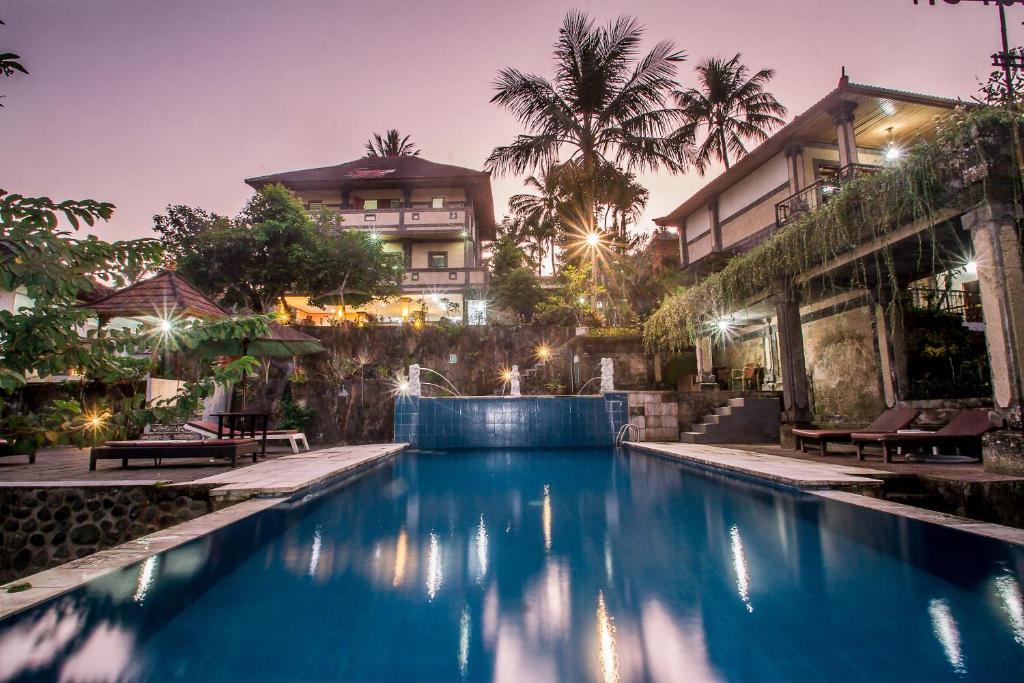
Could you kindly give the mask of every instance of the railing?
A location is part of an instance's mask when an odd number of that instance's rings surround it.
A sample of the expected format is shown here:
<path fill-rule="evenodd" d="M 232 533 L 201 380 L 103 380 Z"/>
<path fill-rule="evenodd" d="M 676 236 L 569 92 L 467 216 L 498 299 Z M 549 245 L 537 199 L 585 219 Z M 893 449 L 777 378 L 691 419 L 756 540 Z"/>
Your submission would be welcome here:
<path fill-rule="evenodd" d="M 874 174 L 880 171 L 881 167 L 862 164 L 850 164 L 837 171 L 835 175 L 823 178 L 805 187 L 779 202 L 775 205 L 776 227 L 782 227 L 794 218 L 801 214 L 823 206 L 836 194 L 841 190 L 843 184 L 853 178 L 864 175 Z"/>
<path fill-rule="evenodd" d="M 983 316 L 979 293 L 965 290 L 918 288 L 910 288 L 908 292 L 910 302 L 915 308 L 952 313 L 960 316 L 967 322 L 983 322 Z"/>
<path fill-rule="evenodd" d="M 640 431 L 637 425 L 627 422 L 621 426 L 616 435 L 614 443 L 615 446 L 621 446 L 624 441 L 629 440 L 628 435 L 635 432 L 635 441 L 640 441 Z"/>

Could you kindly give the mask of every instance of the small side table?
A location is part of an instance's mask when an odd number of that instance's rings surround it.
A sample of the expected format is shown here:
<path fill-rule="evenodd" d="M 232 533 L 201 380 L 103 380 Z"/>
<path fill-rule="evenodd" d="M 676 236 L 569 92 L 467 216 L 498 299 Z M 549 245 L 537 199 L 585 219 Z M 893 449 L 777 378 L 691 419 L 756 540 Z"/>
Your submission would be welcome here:
<path fill-rule="evenodd" d="M 260 455 L 265 458 L 266 439 L 269 417 L 269 413 L 243 412 L 226 412 L 211 414 L 217 418 L 217 439 L 225 439 L 225 421 L 227 428 L 227 438 L 235 438 L 236 431 L 241 438 L 248 436 L 255 439 L 258 431 L 261 435 L 261 446 Z"/>

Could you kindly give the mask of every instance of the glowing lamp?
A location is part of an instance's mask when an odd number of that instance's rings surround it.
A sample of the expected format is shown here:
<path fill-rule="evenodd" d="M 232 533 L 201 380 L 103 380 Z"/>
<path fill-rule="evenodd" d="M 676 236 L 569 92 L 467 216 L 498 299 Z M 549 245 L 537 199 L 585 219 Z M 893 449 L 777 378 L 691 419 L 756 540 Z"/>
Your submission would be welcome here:
<path fill-rule="evenodd" d="M 163 332 L 169 332 L 173 329 L 173 324 L 170 320 L 166 319 L 162 319 L 159 323 L 159 329 Z"/>
<path fill-rule="evenodd" d="M 597 247 L 601 240 L 600 233 L 592 232 L 587 234 L 586 238 L 586 242 L 588 246 L 593 247 Z"/>
<path fill-rule="evenodd" d="M 973 275 L 977 273 L 977 262 L 973 259 L 968 261 L 965 265 L 965 269 L 967 273 Z"/>
<path fill-rule="evenodd" d="M 542 360 L 546 360 L 550 357 L 551 353 L 551 349 L 546 345 L 542 345 L 537 348 L 536 353 L 537 357 Z"/>

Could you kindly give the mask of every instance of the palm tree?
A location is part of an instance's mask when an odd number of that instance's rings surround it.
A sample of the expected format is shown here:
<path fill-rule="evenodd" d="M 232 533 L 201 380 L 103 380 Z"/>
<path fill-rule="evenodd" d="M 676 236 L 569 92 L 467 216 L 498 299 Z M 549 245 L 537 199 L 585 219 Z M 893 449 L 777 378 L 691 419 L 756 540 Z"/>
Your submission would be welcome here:
<path fill-rule="evenodd" d="M 601 159 L 637 170 L 665 168 L 675 173 L 687 168 L 689 148 L 686 132 L 672 129 L 682 121 L 680 110 L 666 106 L 675 83 L 676 65 L 686 58 L 670 41 L 662 41 L 643 57 L 637 55 L 643 29 L 634 18 L 622 17 L 600 28 L 585 14 L 573 11 L 565 17 L 553 55 L 555 63 L 554 81 L 509 67 L 500 71 L 495 84 L 497 92 L 491 100 L 512 112 L 528 131 L 508 145 L 496 147 L 487 159 L 488 171 L 520 173 L 554 163 L 562 147 L 572 148 L 570 160 L 580 160 L 589 175 Z"/>
<path fill-rule="evenodd" d="M 368 139 L 365 145 L 366 152 L 368 157 L 386 157 L 419 156 L 420 151 L 410 140 L 411 135 L 401 136 L 397 129 L 389 129 L 384 132 L 383 136 L 379 133 L 374 133 L 372 137 Z"/>
<path fill-rule="evenodd" d="M 628 226 L 637 222 L 645 210 L 649 197 L 649 191 L 636 180 L 635 174 L 615 167 L 611 164 L 603 164 L 596 173 L 597 202 L 603 206 L 604 224 L 611 232 L 620 247 L 627 248 L 631 245 L 631 239 L 628 234 Z"/>
<path fill-rule="evenodd" d="M 747 66 L 741 63 L 741 54 L 737 53 L 732 59 L 709 58 L 696 67 L 700 87 L 674 92 L 675 99 L 689 123 L 686 133 L 693 134 L 698 126 L 707 127 L 707 136 L 697 151 L 694 162 L 702 176 L 714 159 L 723 162 L 727 170 L 730 166 L 730 152 L 736 159 L 748 153 L 744 140 L 765 141 L 771 131 L 783 125 L 787 110 L 765 87 L 774 76 L 774 69 L 763 69 L 750 76 Z"/>
<path fill-rule="evenodd" d="M 562 230 L 564 191 L 560 178 L 560 170 L 558 164 L 550 164 L 538 175 L 530 175 L 524 182 L 524 186 L 535 193 L 522 193 L 514 195 L 508 201 L 509 208 L 522 222 L 542 256 L 545 251 L 549 254 L 552 273 L 555 269 L 555 239 Z M 538 273 L 543 258 L 538 258 Z"/>

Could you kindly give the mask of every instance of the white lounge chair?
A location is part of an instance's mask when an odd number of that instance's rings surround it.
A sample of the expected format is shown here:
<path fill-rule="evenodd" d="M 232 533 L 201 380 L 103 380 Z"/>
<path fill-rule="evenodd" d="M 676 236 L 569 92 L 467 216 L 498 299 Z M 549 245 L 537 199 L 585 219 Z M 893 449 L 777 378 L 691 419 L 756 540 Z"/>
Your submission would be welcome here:
<path fill-rule="evenodd" d="M 294 454 L 300 453 L 299 444 L 307 451 L 311 450 L 305 434 L 295 429 L 267 429 L 266 434 L 267 441 L 288 441 Z M 206 438 L 216 439 L 218 435 L 218 427 L 216 423 L 204 421 L 190 421 L 185 424 L 185 428 Z M 263 438 L 262 433 L 257 431 L 254 437 L 258 440 Z M 231 436 L 225 432 L 224 436 Z"/>

